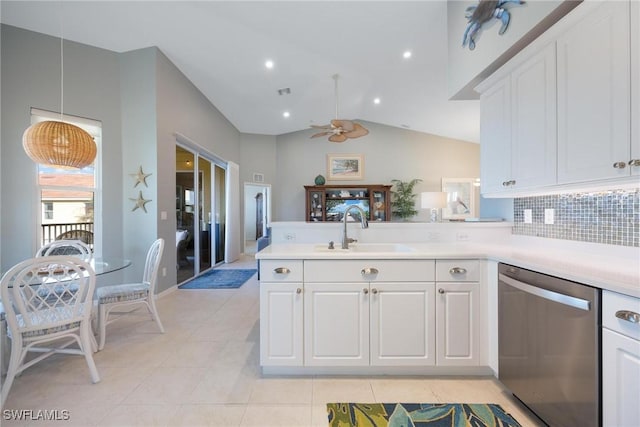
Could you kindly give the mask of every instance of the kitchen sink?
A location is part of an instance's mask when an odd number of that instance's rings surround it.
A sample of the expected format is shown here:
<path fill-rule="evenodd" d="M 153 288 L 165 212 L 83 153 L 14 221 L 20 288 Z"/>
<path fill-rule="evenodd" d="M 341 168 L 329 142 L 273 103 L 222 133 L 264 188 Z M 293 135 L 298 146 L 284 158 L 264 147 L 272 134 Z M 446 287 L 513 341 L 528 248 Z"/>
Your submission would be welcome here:
<path fill-rule="evenodd" d="M 315 252 L 330 253 L 400 253 L 413 252 L 416 250 L 409 246 L 403 244 L 385 243 L 351 243 L 348 249 L 342 249 L 339 243 L 336 243 L 334 249 L 329 249 L 327 245 L 317 245 L 313 248 Z"/>

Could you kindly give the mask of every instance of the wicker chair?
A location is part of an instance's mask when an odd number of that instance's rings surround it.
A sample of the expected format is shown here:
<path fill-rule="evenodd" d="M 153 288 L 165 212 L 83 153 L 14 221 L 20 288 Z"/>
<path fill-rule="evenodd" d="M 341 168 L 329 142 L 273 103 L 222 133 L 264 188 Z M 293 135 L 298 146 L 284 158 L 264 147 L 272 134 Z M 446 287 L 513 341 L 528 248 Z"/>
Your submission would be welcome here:
<path fill-rule="evenodd" d="M 43 246 L 36 252 L 35 256 L 37 257 L 57 255 L 66 255 L 78 257 L 88 262 L 92 259 L 93 253 L 90 247 L 81 240 L 56 240 Z"/>
<path fill-rule="evenodd" d="M 98 350 L 103 350 L 106 339 L 106 326 L 117 318 L 108 321 L 108 316 L 112 309 L 116 307 L 141 304 L 145 305 L 160 329 L 161 333 L 164 333 L 164 329 L 160 320 L 155 303 L 155 289 L 158 271 L 164 247 L 164 239 L 158 238 L 151 246 L 148 251 L 142 279 L 142 282 L 105 286 L 99 287 L 96 293 L 98 301 L 98 329 L 99 337 Z"/>
<path fill-rule="evenodd" d="M 75 230 L 70 230 L 60 234 L 56 238 L 56 240 L 80 240 L 88 245 L 93 245 L 94 241 L 94 235 L 91 231 L 79 229 L 73 229 Z"/>
<path fill-rule="evenodd" d="M 91 328 L 91 312 L 95 287 L 95 273 L 89 264 L 76 257 L 70 256 L 49 256 L 29 259 L 17 264 L 4 274 L 0 282 L 0 293 L 4 306 L 9 337 L 12 341 L 10 359 L 6 378 L 2 387 L 0 407 L 4 404 L 15 377 L 33 365 L 56 353 L 83 355 L 87 362 L 93 383 L 100 382 L 100 377 L 93 359 L 94 343 Z M 28 353 L 40 353 L 40 355 L 27 360 Z M 78 348 L 68 348 L 72 343 L 77 343 Z"/>

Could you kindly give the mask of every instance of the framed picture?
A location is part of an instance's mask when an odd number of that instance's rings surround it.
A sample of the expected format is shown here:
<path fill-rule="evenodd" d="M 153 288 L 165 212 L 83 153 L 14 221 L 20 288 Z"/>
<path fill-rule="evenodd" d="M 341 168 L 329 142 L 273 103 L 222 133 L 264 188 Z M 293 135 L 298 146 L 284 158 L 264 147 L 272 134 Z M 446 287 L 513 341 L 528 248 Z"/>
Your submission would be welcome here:
<path fill-rule="evenodd" d="M 474 216 L 475 208 L 475 203 L 474 178 L 442 178 L 442 192 L 447 193 L 447 206 L 442 209 L 442 219 L 462 219 Z"/>
<path fill-rule="evenodd" d="M 360 180 L 364 179 L 364 173 L 363 154 L 327 154 L 327 180 Z"/>

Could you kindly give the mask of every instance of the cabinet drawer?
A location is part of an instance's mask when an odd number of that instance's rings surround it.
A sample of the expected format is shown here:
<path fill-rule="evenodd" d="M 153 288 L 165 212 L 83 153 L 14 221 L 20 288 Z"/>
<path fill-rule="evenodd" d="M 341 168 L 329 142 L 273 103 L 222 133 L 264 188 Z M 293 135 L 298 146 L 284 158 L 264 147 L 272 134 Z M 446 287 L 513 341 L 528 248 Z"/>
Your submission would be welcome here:
<path fill-rule="evenodd" d="M 264 282 L 302 282 L 303 278 L 303 260 L 261 260 L 260 265 L 260 280 Z"/>
<path fill-rule="evenodd" d="M 305 282 L 432 282 L 435 277 L 435 262 L 431 260 L 332 260 L 328 261 L 322 260 L 307 260 L 304 267 Z"/>
<path fill-rule="evenodd" d="M 603 326 L 627 336 L 635 339 L 640 340 L 640 323 L 635 323 L 631 320 L 640 320 L 640 299 L 618 293 L 607 291 L 603 291 L 602 306 L 602 322 Z M 630 320 L 625 320 L 620 317 L 626 317 Z"/>
<path fill-rule="evenodd" d="M 479 260 L 436 260 L 436 281 L 441 282 L 472 282 L 479 281 Z"/>

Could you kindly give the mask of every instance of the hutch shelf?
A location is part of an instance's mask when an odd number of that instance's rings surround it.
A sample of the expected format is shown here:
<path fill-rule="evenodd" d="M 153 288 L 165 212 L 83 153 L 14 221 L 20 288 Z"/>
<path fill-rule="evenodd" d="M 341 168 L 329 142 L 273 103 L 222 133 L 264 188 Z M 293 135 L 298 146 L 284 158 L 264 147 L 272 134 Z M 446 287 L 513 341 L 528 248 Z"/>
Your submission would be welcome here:
<path fill-rule="evenodd" d="M 314 186 L 305 186 L 306 194 L 306 222 L 342 221 L 345 210 L 351 205 L 357 205 L 367 212 L 369 221 L 390 221 L 391 217 L 390 204 L 390 193 L 391 185 L 319 185 Z"/>

